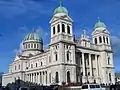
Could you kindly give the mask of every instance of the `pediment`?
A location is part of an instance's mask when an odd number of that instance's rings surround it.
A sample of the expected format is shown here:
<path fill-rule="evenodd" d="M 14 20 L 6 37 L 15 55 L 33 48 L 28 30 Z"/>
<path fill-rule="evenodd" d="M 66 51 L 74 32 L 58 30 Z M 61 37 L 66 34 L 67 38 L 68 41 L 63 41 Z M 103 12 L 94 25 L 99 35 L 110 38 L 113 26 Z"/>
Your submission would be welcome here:
<path fill-rule="evenodd" d="M 61 20 L 65 20 L 70 22 L 74 22 L 73 21 L 70 17 L 65 15 L 66 16 L 63 16 L 59 17 L 55 16 L 51 19 L 49 23 L 51 23 L 61 19 Z"/>
<path fill-rule="evenodd" d="M 110 34 L 108 30 L 106 29 L 102 30 L 94 30 L 92 33 L 92 35 L 102 33 L 106 34 Z"/>
<path fill-rule="evenodd" d="M 15 61 L 19 60 L 20 58 L 17 54 L 14 60 Z"/>

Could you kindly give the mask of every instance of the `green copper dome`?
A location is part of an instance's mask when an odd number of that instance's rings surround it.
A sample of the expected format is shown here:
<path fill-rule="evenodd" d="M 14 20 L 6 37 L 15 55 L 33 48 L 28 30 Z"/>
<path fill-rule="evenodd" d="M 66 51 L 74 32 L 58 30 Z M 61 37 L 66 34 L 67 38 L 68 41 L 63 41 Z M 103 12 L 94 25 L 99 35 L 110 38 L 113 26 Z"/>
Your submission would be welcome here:
<path fill-rule="evenodd" d="M 106 28 L 106 25 L 102 22 L 100 20 L 95 24 L 94 28 L 100 28 L 101 27 Z"/>
<path fill-rule="evenodd" d="M 33 32 L 28 34 L 27 34 L 24 39 L 24 41 L 34 41 L 43 43 L 43 40 L 42 39 L 37 33 Z"/>
<path fill-rule="evenodd" d="M 68 13 L 68 12 L 66 8 L 60 5 L 59 7 L 55 9 L 54 14 L 61 13 L 69 14 Z"/>

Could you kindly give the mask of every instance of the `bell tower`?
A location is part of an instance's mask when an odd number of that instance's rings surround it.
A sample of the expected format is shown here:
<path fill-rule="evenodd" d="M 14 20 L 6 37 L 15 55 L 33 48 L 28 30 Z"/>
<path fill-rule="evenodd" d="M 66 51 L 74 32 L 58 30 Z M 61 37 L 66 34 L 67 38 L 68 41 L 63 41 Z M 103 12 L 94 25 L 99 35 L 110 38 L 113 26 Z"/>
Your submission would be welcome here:
<path fill-rule="evenodd" d="M 103 22 L 102 23 L 98 17 L 98 22 L 95 24 L 93 34 L 92 32 L 93 44 L 100 45 L 106 45 L 110 46 L 110 37 L 109 36 L 110 34 L 106 27 L 106 26 Z"/>
<path fill-rule="evenodd" d="M 60 77 L 59 83 L 66 82 L 70 82 L 68 81 L 75 82 L 76 82 L 76 75 L 71 74 L 76 72 L 75 55 L 75 47 L 74 38 L 72 30 L 72 25 L 73 21 L 69 16 L 67 9 L 64 7 L 63 6 L 61 2 L 60 3 L 60 4 L 54 11 L 52 19 L 50 21 L 51 32 L 50 49 L 51 53 L 50 51 L 50 55 L 52 59 L 51 63 L 52 62 L 55 66 L 52 68 L 57 68 L 58 72 L 59 74 L 60 72 L 59 79 Z M 56 74 L 56 73 L 54 70 L 52 73 L 54 78 Z M 69 70 L 67 69 L 72 68 Z M 67 70 L 69 71 L 66 71 Z"/>
<path fill-rule="evenodd" d="M 92 34 L 93 44 L 98 48 L 100 52 L 100 56 L 98 58 L 98 62 L 100 62 L 99 66 L 102 72 L 101 77 L 102 77 L 106 78 L 101 82 L 108 83 L 113 83 L 114 85 L 115 81 L 115 73 L 114 68 L 113 57 L 113 53 L 110 42 L 110 34 L 106 26 L 103 22 L 102 23 L 98 17 L 98 22 L 95 24 L 93 33 Z"/>
<path fill-rule="evenodd" d="M 50 22 L 51 26 L 51 44 L 55 43 L 59 41 L 64 41 L 62 40 L 67 41 L 73 42 L 73 37 L 72 26 L 73 20 L 69 17 L 68 12 L 66 8 L 62 6 L 62 4 L 60 1 L 60 6 L 56 8 L 54 12 L 53 17 Z"/>

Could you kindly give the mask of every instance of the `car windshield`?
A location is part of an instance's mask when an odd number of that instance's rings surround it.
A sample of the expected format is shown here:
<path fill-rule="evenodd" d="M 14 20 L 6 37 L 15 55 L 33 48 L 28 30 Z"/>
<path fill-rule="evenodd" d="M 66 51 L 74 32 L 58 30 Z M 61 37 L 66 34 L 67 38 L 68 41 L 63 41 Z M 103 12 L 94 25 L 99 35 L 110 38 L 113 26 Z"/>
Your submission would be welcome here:
<path fill-rule="evenodd" d="M 84 85 L 83 84 L 82 89 L 88 89 L 88 85 Z"/>
<path fill-rule="evenodd" d="M 96 88 L 100 88 L 100 85 L 95 85 Z"/>
<path fill-rule="evenodd" d="M 95 88 L 95 85 L 90 85 L 90 88 Z"/>
<path fill-rule="evenodd" d="M 100 85 L 102 86 L 100 87 L 105 88 L 105 85 L 103 84 Z"/>

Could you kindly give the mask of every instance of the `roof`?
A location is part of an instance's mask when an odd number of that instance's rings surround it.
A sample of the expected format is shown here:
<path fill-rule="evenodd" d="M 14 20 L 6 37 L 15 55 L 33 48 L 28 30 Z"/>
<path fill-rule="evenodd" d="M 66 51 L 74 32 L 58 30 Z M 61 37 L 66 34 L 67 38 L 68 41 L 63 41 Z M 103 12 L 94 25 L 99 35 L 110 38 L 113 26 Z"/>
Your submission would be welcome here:
<path fill-rule="evenodd" d="M 54 14 L 61 13 L 63 13 L 68 14 L 68 10 L 60 4 L 61 5 L 54 10 Z"/>
<path fill-rule="evenodd" d="M 32 41 L 41 42 L 42 44 L 43 41 L 41 37 L 35 32 L 31 32 L 33 33 L 29 33 L 25 36 L 24 41 L 24 42 L 28 41 Z"/>
<path fill-rule="evenodd" d="M 102 22 L 101 22 L 99 18 L 98 21 L 95 25 L 94 28 L 99 28 L 103 27 L 106 28 L 106 25 Z"/>

